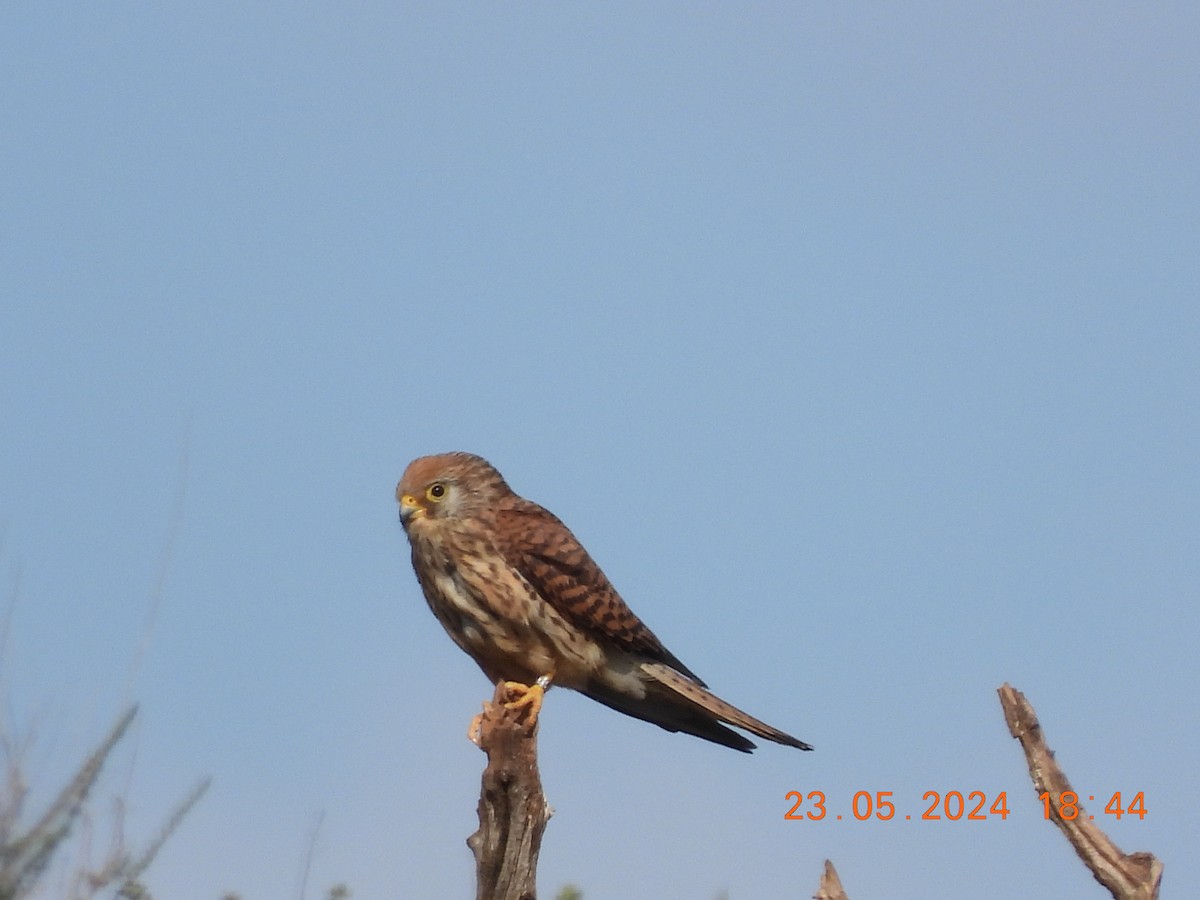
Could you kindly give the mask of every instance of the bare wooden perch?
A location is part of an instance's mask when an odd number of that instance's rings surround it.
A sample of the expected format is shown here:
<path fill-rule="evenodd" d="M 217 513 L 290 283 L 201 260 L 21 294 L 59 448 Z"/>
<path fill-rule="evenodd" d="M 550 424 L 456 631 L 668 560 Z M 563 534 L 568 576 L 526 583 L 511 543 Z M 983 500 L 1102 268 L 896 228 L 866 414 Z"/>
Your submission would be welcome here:
<path fill-rule="evenodd" d="M 1048 747 L 1034 710 L 1023 694 L 1006 683 L 997 690 L 1010 732 L 1020 743 L 1025 753 L 1031 778 L 1038 796 L 1048 791 L 1054 801 L 1051 805 L 1051 819 L 1063 833 L 1098 882 L 1105 886 L 1116 900 L 1157 900 L 1164 864 L 1149 853 L 1124 854 L 1095 823 L 1084 816 L 1081 804 L 1076 819 L 1066 820 L 1059 815 L 1059 799 L 1062 793 L 1073 790 L 1065 774 L 1055 760 L 1053 752 Z"/>
<path fill-rule="evenodd" d="M 492 704 L 486 705 L 479 724 L 479 744 L 489 758 L 483 773 L 478 811 L 479 829 L 466 841 L 477 859 L 477 900 L 536 900 L 536 869 L 542 836 L 552 811 L 544 798 L 537 764 L 536 721 L 530 724 L 526 710 L 506 709 L 507 692 L 502 682 L 497 688 Z"/>

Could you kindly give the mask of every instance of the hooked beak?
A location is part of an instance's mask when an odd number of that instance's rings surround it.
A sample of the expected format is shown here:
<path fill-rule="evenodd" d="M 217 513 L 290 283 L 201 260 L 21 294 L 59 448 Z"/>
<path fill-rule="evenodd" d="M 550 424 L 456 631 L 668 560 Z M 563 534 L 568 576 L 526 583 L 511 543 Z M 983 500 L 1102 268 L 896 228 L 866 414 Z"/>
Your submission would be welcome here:
<path fill-rule="evenodd" d="M 403 526 L 407 527 L 414 518 L 423 518 L 425 515 L 425 511 L 412 495 L 406 494 L 402 494 L 399 498 L 399 517 Z"/>

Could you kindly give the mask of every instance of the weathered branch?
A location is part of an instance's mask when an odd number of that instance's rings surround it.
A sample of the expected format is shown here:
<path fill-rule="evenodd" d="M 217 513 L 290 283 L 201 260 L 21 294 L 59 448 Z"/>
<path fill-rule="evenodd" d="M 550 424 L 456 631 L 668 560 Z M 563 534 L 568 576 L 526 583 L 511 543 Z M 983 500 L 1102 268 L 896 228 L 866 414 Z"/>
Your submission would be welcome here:
<path fill-rule="evenodd" d="M 817 893 L 813 896 L 813 900 L 849 900 L 840 881 L 840 879 L 832 862 L 827 859 L 824 865 L 824 869 Z"/>
<path fill-rule="evenodd" d="M 1053 752 L 1048 747 L 1034 710 L 1023 694 L 1006 683 L 997 690 L 1010 732 L 1021 744 L 1025 753 L 1031 778 L 1038 796 L 1048 791 L 1053 799 L 1050 811 L 1052 821 L 1061 830 L 1097 881 L 1107 888 L 1116 900 L 1157 900 L 1164 865 L 1150 853 L 1124 854 L 1084 812 L 1082 805 L 1078 805 L 1079 814 L 1073 819 L 1064 819 L 1058 814 L 1061 793 L 1073 790 L 1065 774 L 1055 760 Z"/>
<path fill-rule="evenodd" d="M 536 722 L 529 723 L 527 709 L 506 709 L 507 690 L 501 682 L 491 704 L 486 705 L 479 723 L 478 742 L 489 758 L 483 774 L 478 809 L 479 829 L 466 841 L 477 859 L 477 900 L 536 900 L 536 867 L 543 832 L 552 812 L 544 797 L 537 765 Z"/>

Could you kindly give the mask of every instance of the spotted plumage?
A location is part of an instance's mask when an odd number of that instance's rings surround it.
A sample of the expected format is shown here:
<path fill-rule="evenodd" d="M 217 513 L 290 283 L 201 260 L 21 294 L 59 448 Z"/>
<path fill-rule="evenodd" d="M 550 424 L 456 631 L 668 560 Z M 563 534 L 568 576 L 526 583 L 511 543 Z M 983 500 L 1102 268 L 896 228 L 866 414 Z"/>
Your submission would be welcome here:
<path fill-rule="evenodd" d="M 417 458 L 407 467 L 397 488 L 401 520 L 411 545 L 413 567 L 431 610 L 458 646 L 474 658 L 489 679 L 532 685 L 540 679 L 577 690 L 623 713 L 743 751 L 753 750 L 754 744 L 725 725 L 732 725 L 772 741 L 806 750 L 809 745 L 754 718 L 715 696 L 635 615 L 569 529 L 549 511 L 515 494 L 494 467 L 478 456 L 460 452 Z"/>

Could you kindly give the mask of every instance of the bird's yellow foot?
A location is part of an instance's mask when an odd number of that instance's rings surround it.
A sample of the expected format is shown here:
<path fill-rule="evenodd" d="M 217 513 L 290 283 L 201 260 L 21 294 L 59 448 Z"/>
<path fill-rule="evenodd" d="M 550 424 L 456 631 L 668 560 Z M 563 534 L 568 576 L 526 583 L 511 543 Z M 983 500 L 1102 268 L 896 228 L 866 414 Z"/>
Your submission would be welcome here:
<path fill-rule="evenodd" d="M 495 698 L 495 702 L 501 702 L 502 709 L 518 711 L 517 719 L 525 719 L 524 727 L 531 730 L 536 728 L 538 718 L 544 695 L 551 682 L 551 676 L 547 675 L 538 678 L 534 685 L 529 685 L 512 681 L 505 681 L 498 684 Z M 496 723 L 496 706 L 491 701 L 483 703 L 483 711 L 472 719 L 468 727 L 467 734 L 468 739 L 477 746 L 484 750 L 485 728 L 489 728 Z"/>
<path fill-rule="evenodd" d="M 528 709 L 529 724 L 536 723 L 543 702 L 545 691 L 549 686 L 551 680 L 550 676 L 542 676 L 532 685 L 526 685 L 520 682 L 506 681 L 504 685 L 511 699 L 504 703 L 505 708 L 512 710 Z"/>

